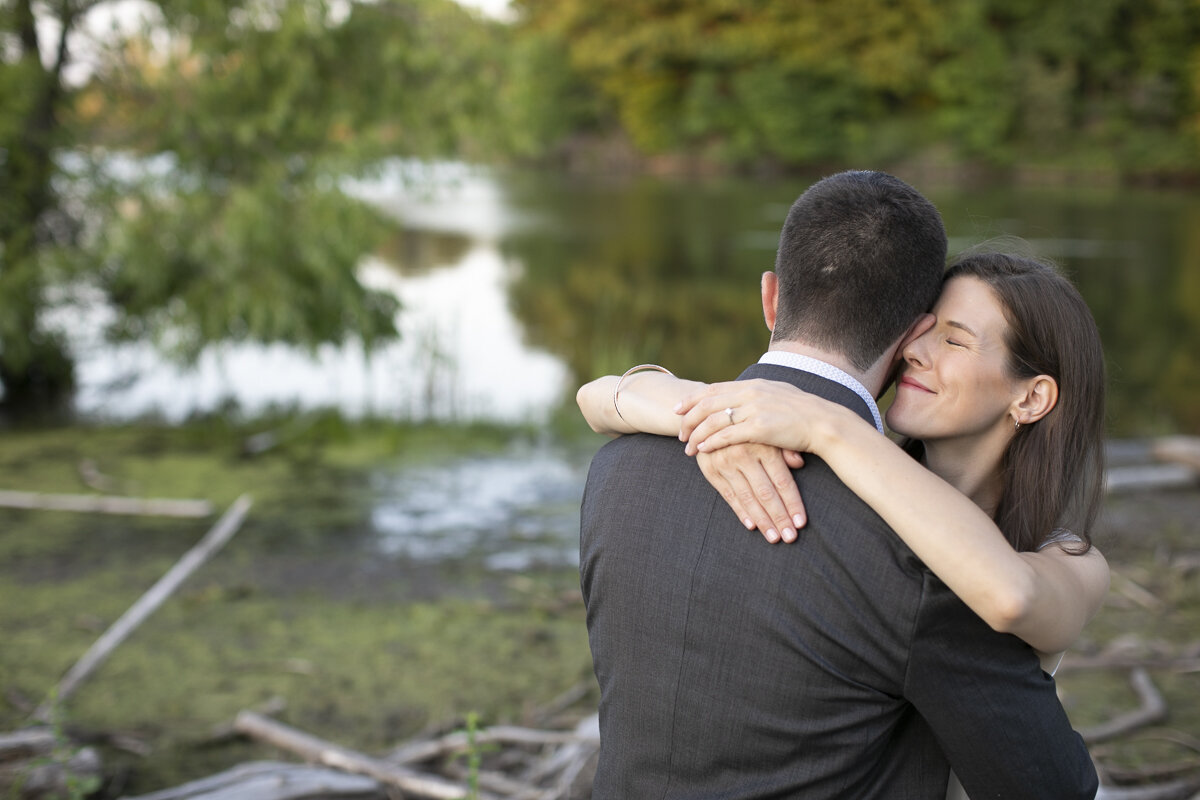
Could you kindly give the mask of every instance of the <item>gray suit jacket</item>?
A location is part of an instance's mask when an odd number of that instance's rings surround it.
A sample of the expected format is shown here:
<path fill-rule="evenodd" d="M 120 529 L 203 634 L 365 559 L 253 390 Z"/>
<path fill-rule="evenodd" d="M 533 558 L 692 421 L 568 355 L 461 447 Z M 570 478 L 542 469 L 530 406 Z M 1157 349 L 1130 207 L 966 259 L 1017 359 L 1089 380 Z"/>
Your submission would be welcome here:
<path fill-rule="evenodd" d="M 601 756 L 593 790 L 595 798 L 916 798 L 945 799 L 949 759 L 973 800 L 988 798 L 1093 798 L 1098 783 L 1090 758 L 1057 700 L 1053 680 L 1041 671 L 1033 650 L 1015 637 L 994 632 L 935 578 L 876 514 L 843 485 L 821 459 L 808 455 L 805 468 L 795 472 L 810 519 L 793 545 L 770 545 L 756 532 L 747 532 L 675 439 L 638 435 L 617 438 L 600 449 L 592 464 L 582 505 L 581 580 L 595 670 L 601 689 Z M 871 417 L 862 400 L 840 384 L 786 367 L 755 365 L 741 376 L 783 380 Z"/>

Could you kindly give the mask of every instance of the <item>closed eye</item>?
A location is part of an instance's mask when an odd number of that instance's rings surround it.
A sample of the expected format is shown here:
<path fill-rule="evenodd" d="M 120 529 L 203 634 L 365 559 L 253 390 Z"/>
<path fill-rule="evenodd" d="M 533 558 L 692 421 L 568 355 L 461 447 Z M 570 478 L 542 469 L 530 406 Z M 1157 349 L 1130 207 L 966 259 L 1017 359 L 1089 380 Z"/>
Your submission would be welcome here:
<path fill-rule="evenodd" d="M 953 340 L 947 339 L 946 342 L 947 344 L 958 347 L 966 347 L 963 343 Z"/>

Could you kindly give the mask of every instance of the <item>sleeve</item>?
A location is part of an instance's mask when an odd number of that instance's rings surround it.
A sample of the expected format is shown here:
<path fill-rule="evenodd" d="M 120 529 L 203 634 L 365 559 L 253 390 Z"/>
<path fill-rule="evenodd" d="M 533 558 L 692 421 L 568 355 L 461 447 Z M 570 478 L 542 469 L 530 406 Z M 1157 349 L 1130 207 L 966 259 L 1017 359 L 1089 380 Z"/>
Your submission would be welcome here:
<path fill-rule="evenodd" d="M 933 575 L 926 575 L 924 591 L 913 634 L 905 680 L 905 694 L 929 724 L 971 800 L 1017 797 L 1052 800 L 1094 800 L 1098 787 L 1097 773 L 1080 735 L 1074 731 L 1058 699 L 1053 679 L 1042 671 L 1035 651 L 1015 636 L 994 632 Z"/>
<path fill-rule="evenodd" d="M 1083 543 L 1083 539 L 1066 528 L 1056 528 L 1051 533 L 1036 549 L 1040 551 L 1053 544 L 1066 544 L 1077 545 Z"/>

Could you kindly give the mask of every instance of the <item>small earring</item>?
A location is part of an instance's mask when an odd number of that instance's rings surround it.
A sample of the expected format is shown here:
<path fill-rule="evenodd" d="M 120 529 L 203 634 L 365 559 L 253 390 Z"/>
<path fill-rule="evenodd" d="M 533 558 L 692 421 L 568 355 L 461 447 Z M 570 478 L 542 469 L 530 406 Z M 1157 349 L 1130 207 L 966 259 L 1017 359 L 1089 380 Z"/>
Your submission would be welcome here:
<path fill-rule="evenodd" d="M 1014 419 L 1014 426 L 1015 424 L 1014 430 L 1019 430 L 1019 429 L 1021 425 L 1020 421 L 1016 419 Z"/>

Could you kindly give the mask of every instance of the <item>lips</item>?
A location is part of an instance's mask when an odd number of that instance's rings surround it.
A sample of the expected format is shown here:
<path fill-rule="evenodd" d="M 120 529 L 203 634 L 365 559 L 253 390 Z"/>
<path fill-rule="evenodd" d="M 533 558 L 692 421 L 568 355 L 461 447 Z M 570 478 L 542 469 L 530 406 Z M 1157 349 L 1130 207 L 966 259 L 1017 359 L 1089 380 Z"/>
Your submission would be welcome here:
<path fill-rule="evenodd" d="M 898 388 L 907 388 L 925 392 L 928 393 L 934 393 L 933 391 L 916 380 L 909 376 L 903 376 L 898 383 Z"/>

